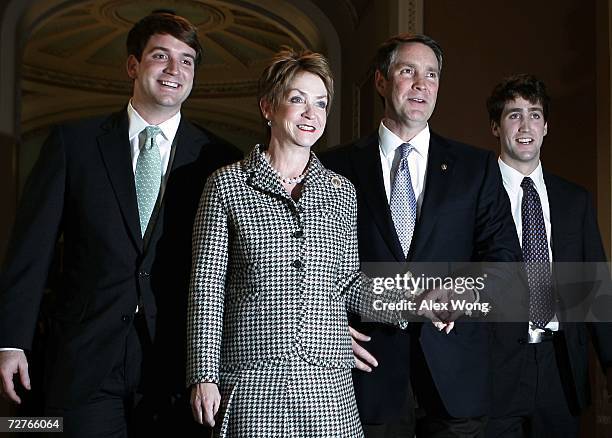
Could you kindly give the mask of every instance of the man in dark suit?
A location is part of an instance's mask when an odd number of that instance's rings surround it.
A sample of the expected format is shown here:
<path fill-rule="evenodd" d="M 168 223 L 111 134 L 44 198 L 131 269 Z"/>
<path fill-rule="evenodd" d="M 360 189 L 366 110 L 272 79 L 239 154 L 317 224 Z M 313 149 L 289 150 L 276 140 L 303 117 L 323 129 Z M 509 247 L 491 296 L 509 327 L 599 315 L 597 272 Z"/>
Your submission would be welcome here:
<path fill-rule="evenodd" d="M 540 161 L 540 149 L 548 129 L 549 99 L 544 83 L 533 76 L 523 74 L 507 78 L 495 87 L 487 103 L 492 132 L 500 144 L 499 164 L 505 188 L 510 198 L 512 215 L 522 247 L 530 292 L 528 322 L 496 325 L 494 348 L 494 388 L 493 412 L 487 428 L 487 437 L 577 437 L 579 433 L 579 413 L 589 402 L 588 355 L 587 329 L 591 329 L 593 343 L 607 376 L 608 390 L 612 394 L 612 326 L 608 323 L 593 323 L 588 325 L 578 319 L 574 309 L 591 295 L 592 285 L 601 284 L 609 288 L 607 268 L 600 279 L 592 275 L 606 260 L 590 195 L 584 188 L 544 171 Z M 539 264 L 545 269 L 536 276 L 533 268 Z"/>
<path fill-rule="evenodd" d="M 133 95 L 125 109 L 108 117 L 87 120 L 58 127 L 50 135 L 24 189 L 9 250 L 0 280 L 0 371 L 3 395 L 20 404 L 13 377 L 29 390 L 28 362 L 24 352 L 31 348 L 40 303 L 57 240 L 63 235 L 62 277 L 52 306 L 45 367 L 45 414 L 63 417 L 66 437 L 146 435 L 148 430 L 202 434 L 202 428 L 192 421 L 184 389 L 186 300 L 191 264 L 191 232 L 197 206 L 206 177 L 216 168 L 240 158 L 240 153 L 181 117 L 180 107 L 191 92 L 195 70 L 202 57 L 195 27 L 183 18 L 170 13 L 153 13 L 134 25 L 127 38 L 127 73 L 133 81 Z"/>
<path fill-rule="evenodd" d="M 324 160 L 330 168 L 348 177 L 355 185 L 358 195 L 358 226 L 361 262 L 432 262 L 517 261 L 520 254 L 509 213 L 509 203 L 502 186 L 494 154 L 444 138 L 430 131 L 428 121 L 435 107 L 442 63 L 442 51 L 436 42 L 427 36 L 400 34 L 383 43 L 376 56 L 375 86 L 384 103 L 384 117 L 377 132 L 331 152 Z M 422 436 L 481 436 L 489 406 L 489 330 L 486 324 L 457 323 L 451 333 L 452 323 L 443 331 L 429 322 L 410 324 L 408 334 L 396 329 L 375 324 L 355 323 L 354 327 L 371 338 L 367 348 L 378 361 L 378 367 L 370 373 L 354 372 L 355 391 L 366 437 L 412 437 L 414 429 L 414 404 L 411 397 L 410 376 L 420 406 L 426 414 L 417 424 L 417 435 Z M 411 183 L 399 184 L 400 179 Z"/>

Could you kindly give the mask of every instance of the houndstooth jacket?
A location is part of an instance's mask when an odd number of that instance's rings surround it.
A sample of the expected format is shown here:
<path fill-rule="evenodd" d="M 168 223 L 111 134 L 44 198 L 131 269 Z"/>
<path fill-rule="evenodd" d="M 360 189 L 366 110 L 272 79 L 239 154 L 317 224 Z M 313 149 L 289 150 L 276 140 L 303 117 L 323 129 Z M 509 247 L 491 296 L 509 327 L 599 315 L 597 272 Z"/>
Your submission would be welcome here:
<path fill-rule="evenodd" d="M 193 243 L 193 265 L 188 306 L 187 385 L 203 382 L 219 383 L 219 372 L 270 367 L 296 357 L 322 367 L 349 368 L 354 366 L 347 316 L 347 311 L 364 314 L 371 308 L 371 301 L 364 299 L 363 290 L 371 291 L 371 281 L 359 271 L 356 228 L 356 197 L 354 188 L 348 180 L 324 168 L 316 156 L 312 153 L 301 196 L 296 203 L 286 192 L 257 145 L 247 158 L 217 171 L 209 179 L 204 189 L 194 226 Z"/>

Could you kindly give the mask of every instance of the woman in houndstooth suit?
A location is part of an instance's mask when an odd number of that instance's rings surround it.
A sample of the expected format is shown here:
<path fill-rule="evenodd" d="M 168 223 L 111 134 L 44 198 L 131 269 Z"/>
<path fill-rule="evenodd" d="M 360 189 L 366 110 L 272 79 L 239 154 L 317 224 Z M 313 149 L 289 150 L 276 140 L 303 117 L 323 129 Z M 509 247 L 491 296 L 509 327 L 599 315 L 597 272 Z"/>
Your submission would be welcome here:
<path fill-rule="evenodd" d="M 193 234 L 193 266 L 188 311 L 188 351 L 187 384 L 192 387 L 192 409 L 197 422 L 216 425 L 215 434 L 222 437 L 363 437 L 354 397 L 351 375 L 354 362 L 347 319 L 347 309 L 362 314 L 368 306 L 358 297 L 368 281 L 359 271 L 356 232 L 356 201 L 354 188 L 348 180 L 324 168 L 310 149 L 323 133 L 333 94 L 333 82 L 327 61 L 319 54 L 306 51 L 299 53 L 286 49 L 277 54 L 260 79 L 260 110 L 269 127 L 270 137 L 268 146 L 257 145 L 246 159 L 219 170 L 210 177 L 203 192 Z"/>

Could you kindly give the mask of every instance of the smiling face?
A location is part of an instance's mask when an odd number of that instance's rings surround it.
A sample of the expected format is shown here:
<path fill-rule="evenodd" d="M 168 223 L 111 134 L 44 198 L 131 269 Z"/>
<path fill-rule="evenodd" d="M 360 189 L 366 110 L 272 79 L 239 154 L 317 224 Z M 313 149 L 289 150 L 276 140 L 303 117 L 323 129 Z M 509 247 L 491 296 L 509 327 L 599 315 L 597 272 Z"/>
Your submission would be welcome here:
<path fill-rule="evenodd" d="M 182 104 L 190 94 L 192 88 L 195 69 L 195 50 L 183 42 L 168 34 L 156 34 L 150 37 L 143 51 L 140 62 L 133 54 L 129 56 L 127 62 L 128 75 L 134 80 L 134 88 L 132 100 L 133 107 L 150 123 L 155 124 L 163 122 L 178 112 Z"/>
<path fill-rule="evenodd" d="M 493 135 L 499 139 L 501 150 L 501 158 L 505 163 L 526 175 L 530 174 L 538 165 L 540 157 L 540 151 L 544 137 L 547 133 L 547 123 L 544 118 L 543 106 L 539 103 L 532 103 L 520 96 L 505 103 L 499 124 L 493 121 L 491 126 Z"/>
<path fill-rule="evenodd" d="M 271 121 L 271 135 L 270 142 L 285 146 L 312 147 L 323 133 L 326 125 L 328 99 L 326 87 L 320 77 L 309 72 L 303 71 L 295 76 L 277 108 L 272 108 L 268 102 L 262 100 L 260 104 L 264 117 Z"/>
<path fill-rule="evenodd" d="M 439 83 L 439 68 L 438 61 L 432 49 L 421 43 L 415 42 L 402 44 L 397 50 L 387 76 L 377 70 L 375 76 L 375 80 L 377 91 L 385 100 L 385 125 L 397 135 L 407 141 L 424 128 L 432 114 L 435 107 Z"/>

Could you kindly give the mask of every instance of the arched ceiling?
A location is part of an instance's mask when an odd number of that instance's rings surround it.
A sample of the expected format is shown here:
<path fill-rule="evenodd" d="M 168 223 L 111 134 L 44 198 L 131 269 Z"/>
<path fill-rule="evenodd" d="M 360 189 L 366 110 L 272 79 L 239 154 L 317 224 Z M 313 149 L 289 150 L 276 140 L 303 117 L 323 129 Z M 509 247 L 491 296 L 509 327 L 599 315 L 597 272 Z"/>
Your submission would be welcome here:
<path fill-rule="evenodd" d="M 188 18 L 196 25 L 205 50 L 205 54 L 192 97 L 213 95 L 219 97 L 251 94 L 256 80 L 264 64 L 281 45 L 322 48 L 315 26 L 295 8 L 290 7 L 298 20 L 285 20 L 287 3 L 281 14 L 261 7 L 261 2 L 208 0 L 204 1 L 184 0 L 164 1 L 120 0 L 88 0 L 62 8 L 41 18 L 33 30 L 24 52 L 22 74 L 25 79 L 47 84 L 107 93 L 118 93 L 124 96 L 131 91 L 131 83 L 126 76 L 124 68 L 126 35 L 132 25 L 151 10 L 169 8 Z"/>
<path fill-rule="evenodd" d="M 320 28 L 313 18 L 294 5 L 303 1 L 253 0 L 37 0 L 28 12 L 30 24 L 29 35 L 24 47 L 21 70 L 22 95 L 21 122 L 22 133 L 34 133 L 55 123 L 109 112 L 121 108 L 131 93 L 132 84 L 125 71 L 126 50 L 125 43 L 128 32 L 136 21 L 156 9 L 170 9 L 187 18 L 196 25 L 204 50 L 203 61 L 197 72 L 193 92 L 184 107 L 188 116 L 232 141 L 238 142 L 258 136 L 261 131 L 258 107 L 255 99 L 257 79 L 267 61 L 283 45 L 327 52 Z"/>

